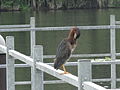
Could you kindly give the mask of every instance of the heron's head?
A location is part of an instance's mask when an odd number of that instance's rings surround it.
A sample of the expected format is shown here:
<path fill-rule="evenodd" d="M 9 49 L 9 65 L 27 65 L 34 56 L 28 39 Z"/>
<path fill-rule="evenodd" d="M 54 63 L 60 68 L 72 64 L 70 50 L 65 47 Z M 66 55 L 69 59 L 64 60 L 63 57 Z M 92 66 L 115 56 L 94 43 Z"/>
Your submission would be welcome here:
<path fill-rule="evenodd" d="M 79 38 L 80 36 L 80 29 L 76 27 L 75 27 L 71 29 L 69 34 L 68 38 L 71 38 L 75 40 Z"/>

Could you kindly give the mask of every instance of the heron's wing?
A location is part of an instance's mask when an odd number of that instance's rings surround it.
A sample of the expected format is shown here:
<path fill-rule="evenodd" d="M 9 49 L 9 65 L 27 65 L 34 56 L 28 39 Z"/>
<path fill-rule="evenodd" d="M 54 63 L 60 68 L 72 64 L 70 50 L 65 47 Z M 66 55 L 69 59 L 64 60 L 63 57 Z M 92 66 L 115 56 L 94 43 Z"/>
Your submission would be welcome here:
<path fill-rule="evenodd" d="M 56 58 L 59 58 L 64 59 L 62 58 L 67 59 L 68 59 L 71 53 L 70 46 L 69 42 L 65 39 L 63 40 L 62 40 L 58 46 L 56 54 Z"/>
<path fill-rule="evenodd" d="M 65 38 L 64 40 L 62 40 L 60 44 L 59 44 L 57 49 L 55 63 L 54 64 L 58 66 L 56 67 L 59 67 L 66 62 L 68 58 L 69 58 L 71 53 L 70 44 Z"/>

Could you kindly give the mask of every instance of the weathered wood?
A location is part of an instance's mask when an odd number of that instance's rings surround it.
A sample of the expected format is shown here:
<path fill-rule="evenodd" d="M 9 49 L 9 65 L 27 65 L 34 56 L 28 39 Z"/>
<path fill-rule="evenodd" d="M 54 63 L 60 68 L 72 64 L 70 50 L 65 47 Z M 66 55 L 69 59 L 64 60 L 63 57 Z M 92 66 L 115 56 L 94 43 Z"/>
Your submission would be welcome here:
<path fill-rule="evenodd" d="M 78 90 L 83 90 L 83 89 L 82 85 L 84 81 L 91 81 L 92 76 L 90 75 L 92 75 L 91 72 L 91 61 L 89 60 L 78 60 L 78 84 L 79 82 Z"/>
<path fill-rule="evenodd" d="M 43 47 L 39 45 L 35 45 L 34 47 L 33 58 L 34 61 L 33 62 L 34 64 L 32 68 L 33 68 L 32 71 L 31 75 L 32 77 L 31 76 L 32 84 L 32 90 L 44 90 L 43 79 L 43 72 L 40 70 L 36 69 L 36 62 L 43 62 Z"/>
<path fill-rule="evenodd" d="M 108 90 L 104 88 L 103 87 L 91 82 L 83 82 L 83 89 L 86 90 Z"/>
<path fill-rule="evenodd" d="M 112 61 L 116 59 L 116 54 L 115 56 L 116 50 L 116 45 L 115 32 L 115 28 L 111 28 L 113 29 L 110 29 L 110 47 L 111 57 Z M 116 65 L 115 64 L 111 64 L 111 88 L 116 88 Z M 111 26 L 115 26 L 115 15 L 110 15 L 110 24 Z"/>
<path fill-rule="evenodd" d="M 7 52 L 6 55 L 6 74 L 7 78 L 6 76 L 7 80 L 7 90 L 15 90 L 15 83 L 14 85 L 15 79 L 15 75 L 14 62 L 14 58 L 13 57 L 9 55 L 9 50 L 15 49 L 14 48 L 14 37 L 10 36 L 7 36 L 6 39 Z"/>

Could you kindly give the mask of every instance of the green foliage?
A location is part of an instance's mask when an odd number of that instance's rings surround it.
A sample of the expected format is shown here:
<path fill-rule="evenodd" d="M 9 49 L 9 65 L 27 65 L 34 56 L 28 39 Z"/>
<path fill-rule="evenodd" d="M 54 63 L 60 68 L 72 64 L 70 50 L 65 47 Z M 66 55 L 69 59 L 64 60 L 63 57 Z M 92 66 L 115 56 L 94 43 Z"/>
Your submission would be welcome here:
<path fill-rule="evenodd" d="M 29 8 L 29 6 L 27 5 L 20 5 L 20 9 L 23 10 L 28 10 Z"/>
<path fill-rule="evenodd" d="M 115 0 L 117 1 L 113 3 L 114 7 L 120 7 L 120 0 Z"/>
<path fill-rule="evenodd" d="M 5 8 L 11 8 L 13 5 L 13 1 L 4 1 L 1 6 Z"/>
<path fill-rule="evenodd" d="M 21 10 L 25 10 L 29 9 L 29 5 L 24 1 L 26 0 L 15 0 L 14 4 L 15 6 L 19 6 L 20 11 Z"/>
<path fill-rule="evenodd" d="M 120 7 L 120 0 L 113 0 L 111 4 L 109 0 L 1 0 L 0 3 L 0 9 L 15 10 L 25 10 L 29 9 L 34 8 L 37 10 L 42 9 L 68 9 L 83 8 L 107 8 L 111 6 L 112 8 L 112 6 L 115 7 Z"/>
<path fill-rule="evenodd" d="M 29 4 L 24 2 L 26 1 L 24 0 L 3 0 L 1 3 L 1 9 L 14 10 L 24 10 L 29 9 Z M 30 0 L 28 0 L 28 1 L 29 1 Z"/>

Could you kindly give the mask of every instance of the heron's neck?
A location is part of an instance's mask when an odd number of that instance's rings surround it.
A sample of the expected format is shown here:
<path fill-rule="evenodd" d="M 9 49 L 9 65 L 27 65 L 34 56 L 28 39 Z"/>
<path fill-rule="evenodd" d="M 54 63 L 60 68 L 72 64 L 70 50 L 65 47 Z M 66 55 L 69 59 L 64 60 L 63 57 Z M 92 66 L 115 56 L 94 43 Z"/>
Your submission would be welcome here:
<path fill-rule="evenodd" d="M 66 38 L 69 40 L 67 41 L 71 43 L 71 45 L 76 44 L 76 40 L 73 38 Z"/>

